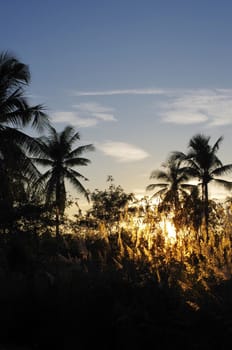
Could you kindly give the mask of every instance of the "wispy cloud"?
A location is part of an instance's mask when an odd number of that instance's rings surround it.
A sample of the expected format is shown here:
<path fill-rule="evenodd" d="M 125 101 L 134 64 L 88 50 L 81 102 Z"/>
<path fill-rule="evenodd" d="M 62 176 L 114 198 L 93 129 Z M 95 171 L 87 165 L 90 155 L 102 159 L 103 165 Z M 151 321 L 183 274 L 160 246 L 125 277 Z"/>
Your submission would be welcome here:
<path fill-rule="evenodd" d="M 165 122 L 179 124 L 193 124 L 205 122 L 208 120 L 208 117 L 199 111 L 192 111 L 190 106 L 189 108 L 189 105 L 186 109 L 168 110 L 163 116 L 163 121 Z"/>
<path fill-rule="evenodd" d="M 97 148 L 105 154 L 116 159 L 116 161 L 121 162 L 130 162 L 139 161 L 149 157 L 148 153 L 142 149 L 134 145 L 122 142 L 118 142 L 108 141 L 107 142 L 96 144 L 96 148 Z"/>
<path fill-rule="evenodd" d="M 147 88 L 149 89 L 117 89 L 101 91 L 73 91 L 72 94 L 74 96 L 103 96 L 122 95 L 155 95 L 166 94 L 167 92 L 167 90 L 151 88 Z"/>
<path fill-rule="evenodd" d="M 72 107 L 78 110 L 83 115 L 89 115 L 98 120 L 111 121 L 116 121 L 116 119 L 114 116 L 114 109 L 110 107 L 107 107 L 95 102 L 89 102 L 85 103 L 82 103 L 73 105 Z"/>
<path fill-rule="evenodd" d="M 89 127 L 97 125 L 100 121 L 109 122 L 116 121 L 116 118 L 114 116 L 114 109 L 109 107 L 103 106 L 97 103 L 93 102 L 86 103 L 82 103 L 78 104 L 72 106 L 74 110 L 72 111 L 57 111 L 52 114 L 52 118 L 53 122 L 58 123 L 67 123 L 75 126 L 82 127 Z"/>
<path fill-rule="evenodd" d="M 84 118 L 80 116 L 78 112 L 61 111 L 57 111 L 57 112 L 52 113 L 52 119 L 54 123 L 65 123 L 70 124 L 74 126 L 83 127 L 88 127 L 95 126 L 97 123 L 97 119 L 93 118 Z"/>
<path fill-rule="evenodd" d="M 201 124 L 207 127 L 220 126 L 230 124 L 232 124 L 232 89 L 204 89 L 152 88 L 139 88 L 137 89 L 116 89 L 97 91 L 73 91 L 71 95 L 80 97 L 97 96 L 130 95 L 146 95 L 157 96 L 155 103 L 155 112 L 160 117 L 162 122 L 169 123 L 186 125 L 195 124 Z M 92 124 L 96 125 L 100 120 L 105 121 L 115 121 L 114 112 L 112 108 L 102 106 L 96 103 L 81 103 L 74 106 L 79 114 L 77 120 L 83 124 Z M 83 117 L 88 119 L 82 120 Z"/>
<path fill-rule="evenodd" d="M 168 98 L 166 102 L 161 104 L 159 114 L 161 117 L 163 122 L 179 124 L 190 124 L 203 123 L 207 126 L 218 126 L 232 123 L 232 89 L 204 89 L 206 90 L 196 89 L 197 90 L 180 91 L 176 90 L 176 95 Z"/>

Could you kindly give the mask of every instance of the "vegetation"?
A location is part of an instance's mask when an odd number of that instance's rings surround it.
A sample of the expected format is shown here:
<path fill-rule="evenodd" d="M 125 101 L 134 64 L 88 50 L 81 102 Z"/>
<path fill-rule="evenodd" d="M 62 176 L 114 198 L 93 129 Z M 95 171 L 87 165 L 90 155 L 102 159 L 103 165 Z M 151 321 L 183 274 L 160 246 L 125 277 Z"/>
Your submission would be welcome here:
<path fill-rule="evenodd" d="M 108 187 L 104 190 L 95 189 L 91 194 L 79 180 L 88 180 L 77 170 L 81 166 L 87 166 L 91 161 L 82 155 L 95 149 L 92 144 L 75 146 L 81 137 L 72 126 L 67 126 L 59 133 L 50 123 L 42 105 L 31 107 L 23 96 L 30 77 L 28 67 L 7 53 L 3 53 L 0 57 L 0 268 L 1 343 L 5 350 L 14 346 L 42 349 L 47 348 L 69 349 L 75 347 L 86 350 L 94 345 L 106 349 L 140 349 L 148 346 L 159 349 L 167 347 L 182 349 L 225 349 L 227 342 L 231 342 L 232 308 L 232 231 L 231 198 L 223 203 L 209 199 L 208 186 L 214 181 L 231 190 L 231 182 L 219 177 L 231 174 L 232 164 L 223 165 L 216 154 L 222 141 L 220 137 L 212 147 L 209 142 L 211 137 L 196 134 L 191 138 L 187 152 L 172 152 L 163 166 L 163 170 L 156 170 L 151 173 L 151 179 L 157 181 L 147 186 L 147 190 L 157 191 L 151 197 L 137 198 L 131 193 L 127 194 L 120 185 L 116 185 L 112 176 L 107 179 Z M 64 213 L 70 203 L 66 191 L 66 181 L 70 181 L 74 189 L 90 201 L 91 207 L 85 214 L 79 209 L 73 221 Z M 38 131 L 42 128 L 47 135 L 32 137 L 26 134 L 23 128 L 30 125 Z"/>
<path fill-rule="evenodd" d="M 199 134 L 192 137 L 189 143 L 189 151 L 186 155 L 180 152 L 175 152 L 173 156 L 177 159 L 185 160 L 189 168 L 188 168 L 187 172 L 190 176 L 199 180 L 199 184 L 201 188 L 202 201 L 204 206 L 204 214 L 206 229 L 207 239 L 209 239 L 208 231 L 209 221 L 209 202 L 208 187 L 209 183 L 214 182 L 225 187 L 226 189 L 231 190 L 232 188 L 232 182 L 224 180 L 216 177 L 222 176 L 232 172 L 232 164 L 223 165 L 219 158 L 218 158 L 216 154 L 223 139 L 222 136 L 217 140 L 213 146 L 209 145 L 210 137 L 203 135 Z"/>
<path fill-rule="evenodd" d="M 45 173 L 41 175 L 36 183 L 36 186 L 45 184 L 46 205 L 52 204 L 54 206 L 56 215 L 56 235 L 58 238 L 60 231 L 59 233 L 60 216 L 64 214 L 67 199 L 65 185 L 65 179 L 69 180 L 73 186 L 89 200 L 88 193 L 79 180 L 79 178 L 84 179 L 86 182 L 88 179 L 72 168 L 75 166 L 85 166 L 89 164 L 90 160 L 82 157 L 82 154 L 87 151 L 91 151 L 94 149 L 92 144 L 77 147 L 72 149 L 73 144 L 80 139 L 79 133 L 75 132 L 74 128 L 70 126 L 66 126 L 62 132 L 58 133 L 51 125 L 49 128 L 49 136 L 44 136 L 37 140 L 40 150 L 40 152 L 37 158 L 32 158 L 33 162 L 49 168 Z"/>
<path fill-rule="evenodd" d="M 17 58 L 6 52 L 0 55 L 0 174 L 1 178 L 0 197 L 0 207 L 2 215 L 7 215 L 12 212 L 13 206 L 20 200 L 19 196 L 25 196 L 25 185 L 29 183 L 38 177 L 38 171 L 33 165 L 28 155 L 37 153 L 38 149 L 35 139 L 24 133 L 21 128 L 29 125 L 41 132 L 48 124 L 48 118 L 44 111 L 43 105 L 30 106 L 25 97 L 25 86 L 30 82 L 30 73 L 27 65 L 20 62 Z"/>
<path fill-rule="evenodd" d="M 158 206 L 160 210 L 166 213 L 171 212 L 177 214 L 186 200 L 186 198 L 189 194 L 188 191 L 192 192 L 195 186 L 192 184 L 185 183 L 190 179 L 188 168 L 182 166 L 182 159 L 177 159 L 175 156 L 171 155 L 168 159 L 163 165 L 166 171 L 162 170 L 154 170 L 151 174 L 150 179 L 164 180 L 160 183 L 161 182 L 150 184 L 145 188 L 149 191 L 158 188 L 159 190 L 153 194 L 152 198 L 155 197 L 159 197 L 161 201 Z"/>

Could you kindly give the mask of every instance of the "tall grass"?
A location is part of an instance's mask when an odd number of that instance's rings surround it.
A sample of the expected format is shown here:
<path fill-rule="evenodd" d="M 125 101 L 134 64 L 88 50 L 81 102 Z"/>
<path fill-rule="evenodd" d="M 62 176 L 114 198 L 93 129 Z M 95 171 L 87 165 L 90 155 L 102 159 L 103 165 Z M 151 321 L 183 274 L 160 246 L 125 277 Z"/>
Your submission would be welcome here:
<path fill-rule="evenodd" d="M 3 342 L 37 346 L 42 348 L 46 346 L 67 349 L 77 344 L 83 350 L 91 347 L 90 338 L 84 336 L 85 331 L 94 337 L 95 343 L 106 349 L 125 349 L 129 347 L 136 349 L 149 345 L 163 347 L 171 343 L 190 349 L 204 349 L 211 341 L 211 350 L 214 346 L 224 349 L 215 329 L 226 339 L 230 339 L 232 299 L 231 273 L 232 269 L 231 252 L 231 218 L 227 211 L 221 208 L 211 215 L 210 238 L 208 242 L 205 238 L 203 225 L 195 232 L 190 224 L 176 229 L 175 236 L 169 238 L 168 226 L 162 226 L 163 217 L 156 209 L 130 211 L 126 209 L 114 223 L 85 217 L 77 217 L 75 221 L 68 221 L 64 223 L 62 236 L 57 240 L 53 232 L 48 228 L 39 234 L 34 232 L 29 226 L 10 234 L 1 234 L 0 239 L 0 278 L 1 282 L 0 299 L 2 314 L 1 328 L 4 334 Z M 206 331 L 205 322 L 209 323 L 211 331 Z M 105 340 L 105 332 L 109 340 Z"/>

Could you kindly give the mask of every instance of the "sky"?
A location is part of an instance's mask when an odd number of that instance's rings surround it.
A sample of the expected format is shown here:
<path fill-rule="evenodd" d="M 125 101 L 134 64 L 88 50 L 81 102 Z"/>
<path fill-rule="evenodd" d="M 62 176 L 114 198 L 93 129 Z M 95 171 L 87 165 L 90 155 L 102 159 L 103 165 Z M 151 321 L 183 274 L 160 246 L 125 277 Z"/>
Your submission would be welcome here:
<path fill-rule="evenodd" d="M 89 165 L 78 170 L 90 180 L 82 184 L 92 192 L 97 188 L 103 190 L 108 187 L 107 179 L 109 175 L 113 176 L 116 185 L 120 185 L 127 193 L 132 192 L 138 195 L 152 195 L 144 190 L 151 181 L 149 177 L 153 170 L 158 169 L 172 151 L 186 151 L 190 138 L 199 132 L 210 137 L 210 143 L 214 144 L 220 136 L 224 137 L 218 155 L 224 164 L 232 162 L 232 1 L 228 0 L 64 0 L 31 0 L 9 1 L 0 0 L 1 8 L 0 28 L 1 32 L 0 50 L 12 52 L 24 63 L 29 65 L 32 78 L 30 85 L 26 90 L 31 104 L 43 103 L 54 127 L 60 132 L 66 125 L 73 125 L 81 136 L 79 145 L 94 144 L 95 150 L 84 155 L 92 161 Z M 212 196 L 220 196 L 221 189 L 213 189 Z M 70 193 L 79 198 L 82 204 L 82 198 L 70 188 Z"/>

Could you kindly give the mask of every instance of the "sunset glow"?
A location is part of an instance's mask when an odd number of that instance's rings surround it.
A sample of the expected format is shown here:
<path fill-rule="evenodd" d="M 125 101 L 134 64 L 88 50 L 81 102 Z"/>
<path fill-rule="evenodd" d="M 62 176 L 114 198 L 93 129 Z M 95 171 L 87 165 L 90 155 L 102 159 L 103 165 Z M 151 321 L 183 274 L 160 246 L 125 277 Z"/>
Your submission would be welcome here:
<path fill-rule="evenodd" d="M 168 219 L 164 219 L 164 220 L 160 222 L 160 226 L 163 232 L 163 233 L 167 239 L 168 242 L 170 243 L 174 243 L 176 240 L 176 232 L 174 224 L 169 220 Z"/>
<path fill-rule="evenodd" d="M 115 1 L 97 0 L 40 1 L 23 0 L 19 1 L 1 1 L 0 98 L 0 273 L 1 331 L 0 350 L 33 349 L 69 350 L 74 349 L 147 350 L 152 349 L 229 350 L 232 346 L 232 89 L 232 1 L 192 0 L 119 0 Z"/>

